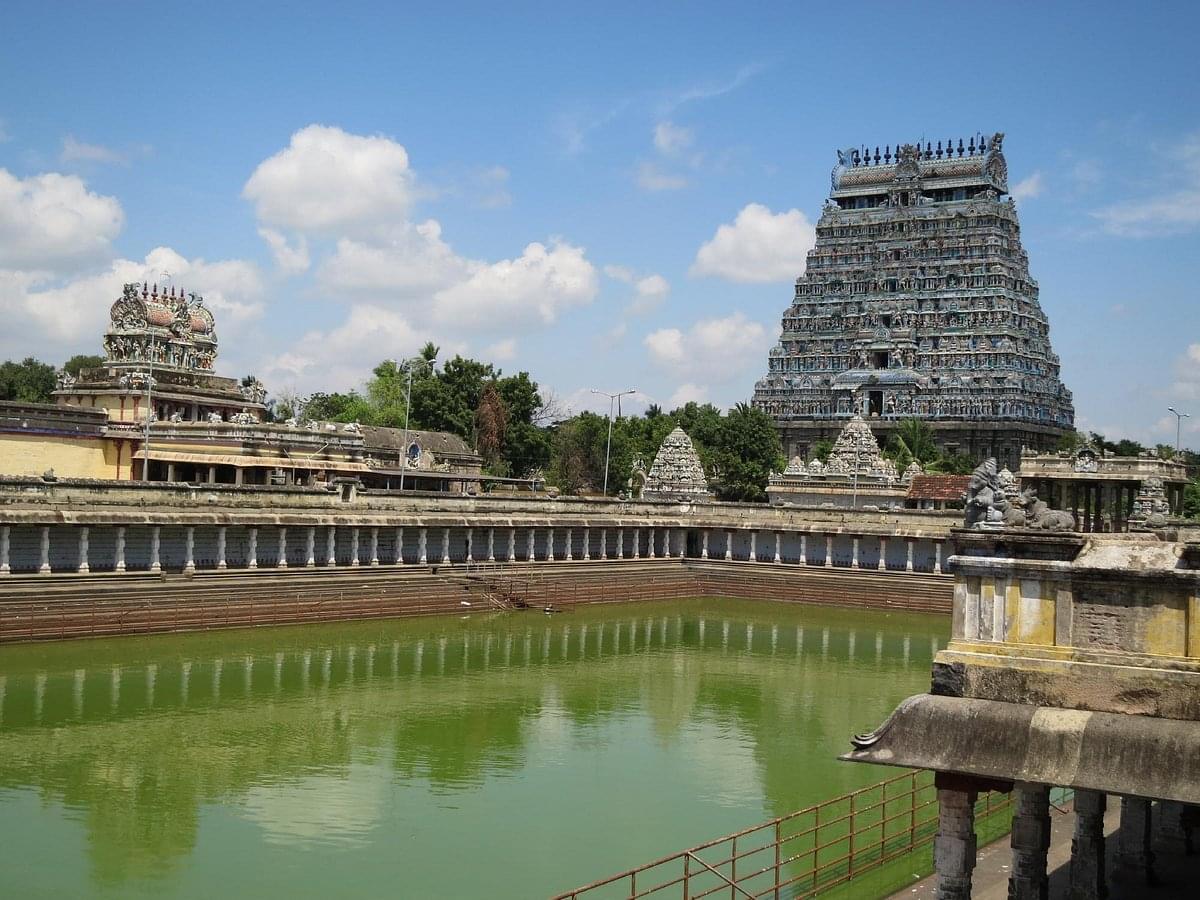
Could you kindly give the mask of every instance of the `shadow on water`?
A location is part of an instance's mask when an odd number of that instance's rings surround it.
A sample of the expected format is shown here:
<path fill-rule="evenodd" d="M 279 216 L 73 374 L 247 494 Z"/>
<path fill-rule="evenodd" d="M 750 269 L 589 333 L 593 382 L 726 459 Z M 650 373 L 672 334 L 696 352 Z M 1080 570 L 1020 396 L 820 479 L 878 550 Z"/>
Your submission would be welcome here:
<path fill-rule="evenodd" d="M 310 896 L 333 889 L 350 873 L 364 894 L 387 888 L 401 869 L 413 896 L 538 896 L 861 786 L 890 773 L 834 761 L 852 733 L 875 725 L 902 697 L 926 688 L 932 652 L 945 643 L 948 623 L 938 617 L 716 600 L 592 608 L 553 617 L 530 613 L 343 624 L 6 648 L 0 662 L 0 833 L 23 835 L 32 856 L 17 874 L 19 889 L 54 885 L 71 894 L 200 896 L 231 879 L 252 878 L 260 895 Z"/>

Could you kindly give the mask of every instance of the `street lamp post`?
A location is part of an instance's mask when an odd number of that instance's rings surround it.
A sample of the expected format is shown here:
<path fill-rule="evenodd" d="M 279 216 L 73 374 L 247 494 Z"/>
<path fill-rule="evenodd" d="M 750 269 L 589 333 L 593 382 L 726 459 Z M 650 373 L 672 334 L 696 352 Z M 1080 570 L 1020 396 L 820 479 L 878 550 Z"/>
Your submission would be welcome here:
<path fill-rule="evenodd" d="M 419 365 L 427 365 L 432 367 L 434 360 L 419 356 L 406 360 L 407 378 L 405 420 L 400 460 L 400 469 L 401 467 L 399 490 L 403 492 L 405 475 L 408 459 L 409 422 L 411 402 L 411 392 L 414 369 Z"/>
<path fill-rule="evenodd" d="M 1173 407 L 1168 407 L 1168 410 L 1176 416 L 1177 420 L 1177 429 L 1176 452 L 1175 454 L 1178 458 L 1181 448 L 1181 420 L 1186 417 L 1190 417 L 1189 413 L 1180 412 Z"/>
<path fill-rule="evenodd" d="M 610 407 L 608 417 L 608 425 L 603 490 L 603 494 L 607 497 L 607 489 L 613 420 L 613 405 L 622 396 L 636 393 L 635 389 L 616 392 L 606 392 L 591 388 L 591 393 L 603 396 L 607 396 L 610 400 Z"/>

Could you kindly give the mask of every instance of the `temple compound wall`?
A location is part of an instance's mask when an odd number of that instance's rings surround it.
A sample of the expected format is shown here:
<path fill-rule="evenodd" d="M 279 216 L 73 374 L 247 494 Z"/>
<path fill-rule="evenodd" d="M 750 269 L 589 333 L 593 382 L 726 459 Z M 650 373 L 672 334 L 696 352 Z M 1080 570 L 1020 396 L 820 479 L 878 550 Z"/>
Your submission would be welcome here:
<path fill-rule="evenodd" d="M 1022 245 L 1015 204 L 1010 196 L 1002 133 L 957 142 L 913 144 L 839 151 L 831 177 L 831 191 L 816 227 L 817 239 L 783 317 L 779 343 L 770 351 L 767 374 L 755 385 L 753 404 L 775 418 L 788 457 L 805 456 L 817 440 L 833 440 L 850 416 L 861 415 L 884 443 L 901 419 L 912 417 L 928 422 L 941 449 L 982 458 L 991 456 L 1015 471 L 1023 447 L 1048 450 L 1073 426 L 1072 395 L 1060 379 L 1059 359 L 1049 343 L 1049 325 Z"/>
<path fill-rule="evenodd" d="M 939 898 L 969 898 L 975 861 L 973 802 L 978 793 L 995 789 L 1015 794 L 1009 897 L 1046 897 L 1050 826 L 1047 802 L 1051 786 L 1074 788 L 1076 815 L 1070 870 L 1070 897 L 1105 896 L 1104 815 L 1107 804 L 1120 802 L 1119 868 L 1145 885 L 1155 881 L 1155 852 L 1185 850 L 1188 826 L 1200 797 L 1200 530 L 1109 535 L 983 527 L 955 531 L 953 626 L 950 645 L 935 656 L 930 693 L 907 698 L 875 732 L 856 737 L 847 759 L 934 770 L 941 816 L 935 848 Z"/>

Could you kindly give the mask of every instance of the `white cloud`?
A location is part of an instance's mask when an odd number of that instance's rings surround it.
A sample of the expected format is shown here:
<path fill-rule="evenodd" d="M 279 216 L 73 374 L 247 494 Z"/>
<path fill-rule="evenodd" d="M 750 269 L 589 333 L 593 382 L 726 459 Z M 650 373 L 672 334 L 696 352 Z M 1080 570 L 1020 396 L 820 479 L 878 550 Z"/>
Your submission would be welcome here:
<path fill-rule="evenodd" d="M 483 349 L 483 360 L 491 362 L 506 362 L 515 359 L 517 354 L 517 341 L 513 338 L 506 338 L 489 345 Z"/>
<path fill-rule="evenodd" d="M 1160 188 L 1142 192 L 1137 200 L 1109 205 L 1092 213 L 1106 233 L 1124 237 L 1145 237 L 1188 232 L 1200 226 L 1200 132 L 1196 132 L 1158 151 Z"/>
<path fill-rule="evenodd" d="M 643 340 L 654 363 L 677 377 L 684 378 L 699 375 L 718 382 L 727 381 L 739 376 L 752 366 L 760 366 L 766 355 L 770 341 L 767 330 L 762 324 L 747 319 L 741 311 L 727 317 L 698 320 L 686 332 L 676 328 L 660 329 L 649 334 Z"/>
<path fill-rule="evenodd" d="M 637 168 L 637 183 L 642 189 L 653 192 L 681 189 L 687 185 L 687 179 L 681 175 L 665 171 L 652 162 L 642 162 Z"/>
<path fill-rule="evenodd" d="M 815 229 L 803 213 L 796 209 L 776 214 L 762 204 L 752 203 L 740 210 L 733 224 L 720 225 L 713 238 L 702 245 L 689 272 L 697 276 L 713 276 L 736 282 L 757 282 L 790 281 L 804 272 L 807 251 L 815 244 Z"/>
<path fill-rule="evenodd" d="M 679 408 L 690 402 L 703 403 L 708 402 L 709 392 L 707 387 L 688 382 L 679 385 L 671 395 L 669 402 L 672 408 Z"/>
<path fill-rule="evenodd" d="M 387 137 L 352 135 L 339 128 L 314 124 L 293 133 L 288 147 L 260 163 L 243 188 L 243 196 L 255 204 L 257 217 L 266 224 L 299 231 L 348 234 L 368 232 L 381 225 L 403 221 L 414 199 L 414 179 L 405 147 Z"/>
<path fill-rule="evenodd" d="M 508 189 L 510 174 L 509 170 L 502 166 L 496 165 L 476 173 L 472 179 L 472 186 L 477 196 L 477 204 L 481 207 L 487 209 L 496 209 L 510 206 L 512 202 L 512 197 Z"/>
<path fill-rule="evenodd" d="M 399 225 L 369 241 L 340 238 L 334 254 L 322 264 L 317 278 L 324 289 L 334 295 L 357 292 L 377 296 L 381 293 L 398 300 L 427 300 L 431 294 L 468 278 L 473 270 L 472 262 L 458 255 L 441 237 L 441 226 L 435 219 L 420 223 Z"/>
<path fill-rule="evenodd" d="M 1044 186 L 1042 172 L 1036 171 L 1012 187 L 1010 194 L 1014 199 L 1019 201 L 1036 198 L 1041 194 Z"/>
<path fill-rule="evenodd" d="M 620 265 L 609 264 L 603 267 L 604 274 L 609 278 L 628 284 L 633 282 L 635 277 L 633 270 L 628 267 Z"/>
<path fill-rule="evenodd" d="M 1174 365 L 1175 378 L 1171 385 L 1169 395 L 1172 400 L 1180 398 L 1186 401 L 1200 400 L 1200 343 L 1193 343 L 1188 346 L 1183 354 L 1177 358 Z M 1200 423 L 1200 409 L 1194 414 Z"/>
<path fill-rule="evenodd" d="M 76 176 L 51 173 L 19 178 L 0 168 L 0 268 L 65 275 L 76 272 L 87 265 L 111 258 L 111 242 L 122 229 L 123 211 L 117 199 L 90 192 L 84 181 Z"/>
<path fill-rule="evenodd" d="M 644 315 L 659 307 L 665 300 L 670 292 L 670 284 L 664 277 L 658 274 L 653 274 L 637 280 L 634 286 L 636 295 L 625 311 L 630 315 Z"/>
<path fill-rule="evenodd" d="M 126 154 L 98 144 L 92 144 L 80 141 L 72 135 L 67 135 L 64 139 L 59 159 L 65 164 L 76 162 L 85 162 L 127 165 L 130 160 Z"/>
<path fill-rule="evenodd" d="M 209 262 L 201 258 L 188 259 L 171 248 L 157 247 L 147 255 L 144 264 L 152 279 L 165 272 L 171 274 L 171 284 L 178 289 L 203 296 L 205 304 L 215 313 L 218 330 L 224 325 L 238 325 L 260 317 L 265 309 L 262 300 L 265 291 L 261 274 L 255 264 L 242 260 L 228 260 Z"/>
<path fill-rule="evenodd" d="M 681 153 L 692 145 L 694 141 L 694 134 L 692 129 L 677 125 L 669 121 L 663 120 L 655 126 L 653 138 L 655 148 L 662 154 L 666 156 L 675 156 Z"/>
<path fill-rule="evenodd" d="M 472 274 L 467 280 L 437 292 L 433 299 L 434 320 L 442 324 L 463 327 L 511 327 L 516 322 L 530 322 L 546 325 L 553 323 L 564 310 L 589 304 L 598 292 L 598 277 L 595 267 L 587 260 L 583 249 L 560 241 L 552 241 L 548 247 L 538 242 L 529 243 L 520 257 L 484 265 L 474 264 Z"/>
<path fill-rule="evenodd" d="M 277 267 L 286 274 L 296 274 L 307 270 L 310 265 L 310 259 L 307 241 L 302 235 L 297 237 L 294 245 L 290 243 L 285 235 L 271 228 L 259 227 L 258 233 L 270 247 Z"/>

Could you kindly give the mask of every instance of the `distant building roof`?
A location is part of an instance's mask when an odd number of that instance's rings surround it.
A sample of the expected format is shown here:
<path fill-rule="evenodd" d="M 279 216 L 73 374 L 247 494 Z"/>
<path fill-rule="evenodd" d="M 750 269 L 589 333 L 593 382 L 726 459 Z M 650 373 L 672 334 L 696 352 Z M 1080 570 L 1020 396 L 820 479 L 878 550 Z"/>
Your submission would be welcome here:
<path fill-rule="evenodd" d="M 462 438 L 452 433 L 409 429 L 408 434 L 410 444 L 415 442 L 424 451 L 432 451 L 435 455 L 444 456 L 449 455 L 473 457 L 477 456 Z M 403 449 L 404 430 L 390 427 L 361 425 L 360 430 L 367 450 L 376 449 L 399 451 Z"/>
<path fill-rule="evenodd" d="M 952 502 L 961 500 L 970 479 L 969 475 L 922 474 L 914 476 L 907 494 L 907 499 L 942 501 Z"/>

